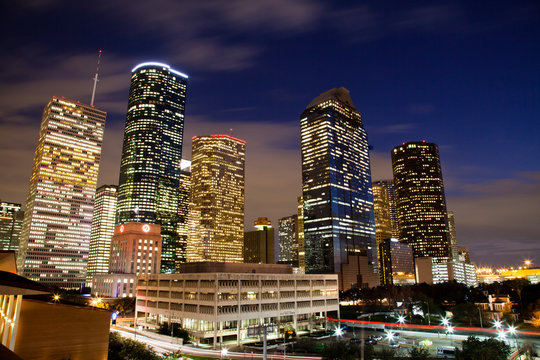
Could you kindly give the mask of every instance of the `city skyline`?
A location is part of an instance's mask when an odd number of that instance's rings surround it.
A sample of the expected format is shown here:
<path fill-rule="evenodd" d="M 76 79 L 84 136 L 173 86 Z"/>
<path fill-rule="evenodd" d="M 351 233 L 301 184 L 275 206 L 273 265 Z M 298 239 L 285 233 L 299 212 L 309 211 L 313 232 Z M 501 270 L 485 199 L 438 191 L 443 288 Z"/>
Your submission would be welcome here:
<path fill-rule="evenodd" d="M 246 225 L 259 216 L 268 216 L 272 221 L 295 212 L 296 198 L 300 193 L 300 175 L 298 114 L 313 96 L 331 87 L 349 87 L 365 123 L 372 148 L 373 180 L 391 178 L 389 150 L 404 141 L 425 140 L 439 144 L 449 210 L 455 212 L 458 244 L 470 247 L 471 261 L 492 265 L 514 264 L 539 252 L 537 222 L 540 176 L 537 158 L 538 106 L 533 94 L 537 93 L 538 73 L 533 66 L 539 59 L 538 44 L 533 41 L 539 33 L 537 4 L 526 2 L 518 6 L 495 1 L 487 12 L 479 6 L 459 3 L 396 5 L 391 14 L 372 3 L 359 7 L 339 7 L 320 2 L 293 1 L 296 11 L 287 17 L 277 6 L 266 12 L 254 4 L 243 18 L 234 18 L 226 8 L 218 19 L 224 35 L 211 39 L 202 34 L 210 26 L 203 22 L 191 28 L 172 18 L 161 19 L 145 10 L 145 22 L 130 24 L 129 30 L 149 38 L 119 41 L 124 34 L 114 22 L 120 11 L 128 22 L 146 9 L 134 6 L 106 8 L 99 2 L 79 14 L 70 34 L 63 45 L 41 40 L 50 36 L 42 22 L 60 17 L 67 22 L 77 5 L 62 8 L 54 1 L 41 6 L 9 3 L 7 11 L 15 15 L 23 12 L 32 25 L 26 29 L 10 20 L 1 25 L 10 36 L 1 41 L 12 50 L 2 61 L 1 139 L 3 172 L 0 178 L 0 199 L 23 204 L 38 130 L 40 109 L 53 94 L 89 101 L 98 48 L 103 48 L 102 66 L 95 104 L 109 113 L 99 185 L 117 181 L 130 68 L 145 60 L 159 60 L 191 75 L 186 118 L 184 157 L 190 159 L 191 135 L 230 131 L 249 142 L 246 169 Z M 347 14 L 365 20 L 361 29 L 344 16 L 335 29 L 329 18 Z M 314 61 L 298 53 L 313 54 L 323 42 L 328 49 Z M 197 6 L 189 5 L 180 14 L 198 19 Z M 90 20 L 100 22 L 92 36 L 83 35 Z M 156 7 L 174 9 L 174 4 L 165 2 Z M 181 33 L 180 43 L 170 41 Z M 348 54 L 330 59 L 328 54 Z M 280 171 L 280 182 L 271 180 Z M 36 34 L 33 25 L 45 29 Z M 325 41 L 329 35 L 337 41 Z"/>

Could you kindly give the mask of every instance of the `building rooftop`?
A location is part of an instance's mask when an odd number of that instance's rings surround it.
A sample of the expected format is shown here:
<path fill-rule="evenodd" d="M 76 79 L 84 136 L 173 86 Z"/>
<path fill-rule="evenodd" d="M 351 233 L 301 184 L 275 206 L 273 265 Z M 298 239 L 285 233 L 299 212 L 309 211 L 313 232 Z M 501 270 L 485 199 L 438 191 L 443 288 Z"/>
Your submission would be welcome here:
<path fill-rule="evenodd" d="M 10 272 L 0 271 L 0 295 L 33 295 L 38 294 L 51 293 L 53 290 L 36 282 Z"/>
<path fill-rule="evenodd" d="M 306 108 L 310 108 L 329 100 L 335 100 L 340 102 L 356 110 L 356 108 L 353 103 L 351 98 L 349 90 L 343 87 L 338 88 L 334 88 L 327 91 L 321 94 L 312 100 Z"/>
<path fill-rule="evenodd" d="M 292 266 L 287 264 L 262 264 L 240 263 L 210 262 L 195 262 L 191 263 L 180 264 L 180 273 L 248 273 L 271 274 L 292 274 Z"/>

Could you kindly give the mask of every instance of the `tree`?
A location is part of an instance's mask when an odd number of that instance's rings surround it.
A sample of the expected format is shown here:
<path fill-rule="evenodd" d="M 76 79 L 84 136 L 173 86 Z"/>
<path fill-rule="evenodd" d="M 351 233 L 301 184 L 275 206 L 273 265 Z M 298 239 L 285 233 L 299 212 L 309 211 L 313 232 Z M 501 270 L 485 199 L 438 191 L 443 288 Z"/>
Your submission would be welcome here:
<path fill-rule="evenodd" d="M 140 342 L 125 338 L 115 332 L 111 332 L 109 338 L 108 360 L 156 360 L 160 358 L 152 348 L 145 344 Z"/>
<path fill-rule="evenodd" d="M 463 324 L 467 324 L 470 326 L 479 322 L 479 311 L 476 305 L 472 303 L 463 303 L 457 305 L 452 309 L 453 317 L 456 321 Z"/>
<path fill-rule="evenodd" d="M 135 298 L 126 297 L 124 298 L 119 298 L 113 301 L 113 303 L 109 306 L 113 309 L 120 312 L 121 314 L 134 312 L 135 308 Z"/>
<path fill-rule="evenodd" d="M 161 323 L 157 331 L 159 334 L 176 337 L 181 338 L 183 339 L 184 343 L 188 343 L 190 339 L 190 335 L 188 331 L 180 326 L 180 324 L 176 323 Z"/>
<path fill-rule="evenodd" d="M 415 346 L 409 350 L 409 358 L 412 360 L 426 360 L 430 359 L 429 352 L 426 348 L 422 348 L 418 347 Z"/>
<path fill-rule="evenodd" d="M 456 360 L 506 360 L 510 352 L 510 347 L 503 342 L 493 339 L 481 340 L 471 335 L 467 340 L 462 343 L 462 350 L 456 349 Z"/>

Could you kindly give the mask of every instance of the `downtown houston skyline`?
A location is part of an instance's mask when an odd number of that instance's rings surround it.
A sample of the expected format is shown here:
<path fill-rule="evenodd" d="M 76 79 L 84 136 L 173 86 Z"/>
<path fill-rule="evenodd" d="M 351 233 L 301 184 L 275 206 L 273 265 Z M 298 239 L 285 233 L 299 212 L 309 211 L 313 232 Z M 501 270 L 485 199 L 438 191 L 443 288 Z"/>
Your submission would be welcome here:
<path fill-rule="evenodd" d="M 480 264 L 513 265 L 530 256 L 539 261 L 540 203 L 539 124 L 538 86 L 540 78 L 536 65 L 540 60 L 538 2 L 527 1 L 516 4 L 495 0 L 489 7 L 458 1 L 400 3 L 335 4 L 328 2 L 295 0 L 285 5 L 278 2 L 211 4 L 163 2 L 152 7 L 116 2 L 112 5 L 100 1 L 86 5 L 53 1 L 43 4 L 9 3 L 5 11 L 12 15 L 0 25 L 6 36 L 0 42 L 11 51 L 0 59 L 0 139 L 1 149 L 0 200 L 24 204 L 43 107 L 54 94 L 89 103 L 98 48 L 103 50 L 100 75 L 95 101 L 96 107 L 108 112 L 98 185 L 117 183 L 130 82 L 130 69 L 144 61 L 160 61 L 190 75 L 185 118 L 183 158 L 191 158 L 191 136 L 216 133 L 229 134 L 246 140 L 246 229 L 260 216 L 266 216 L 276 225 L 279 218 L 296 213 L 296 200 L 301 191 L 300 129 L 297 117 L 316 94 L 342 86 L 349 89 L 367 130 L 373 181 L 392 178 L 390 150 L 404 142 L 427 140 L 439 146 L 448 210 L 454 212 L 458 243 L 470 247 L 471 257 Z M 70 29 L 59 43 L 50 23 L 58 23 Z M 25 25 L 16 19 L 26 18 Z"/>

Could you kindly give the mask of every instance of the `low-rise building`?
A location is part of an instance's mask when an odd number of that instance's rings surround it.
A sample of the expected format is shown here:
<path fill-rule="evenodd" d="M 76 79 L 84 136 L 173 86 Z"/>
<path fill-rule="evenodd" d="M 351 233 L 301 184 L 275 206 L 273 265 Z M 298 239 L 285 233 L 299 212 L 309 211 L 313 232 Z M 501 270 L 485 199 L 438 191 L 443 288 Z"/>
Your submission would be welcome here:
<path fill-rule="evenodd" d="M 513 304 L 511 300 L 509 295 L 493 295 L 489 294 L 488 297 L 488 302 L 479 303 L 475 303 L 476 306 L 479 307 L 482 312 L 483 317 L 489 320 L 501 320 L 503 316 L 507 315 L 513 317 L 517 320 L 517 315 L 513 314 L 512 308 Z"/>
<path fill-rule="evenodd" d="M 239 344 L 257 341 L 259 338 L 248 334 L 248 328 L 268 324 L 274 324 L 272 332 L 268 334 L 268 339 L 277 338 L 286 331 L 293 330 L 298 334 L 313 332 L 327 328 L 327 312 L 339 312 L 338 279 L 337 274 L 293 274 L 291 265 L 266 264 L 209 263 L 185 263 L 178 274 L 152 274 L 140 275 L 137 286 L 136 314 L 137 324 L 150 327 L 156 327 L 160 324 L 169 322 L 178 323 L 185 329 L 189 331 L 197 343 L 206 344 L 216 347 L 220 344 L 229 343 Z"/>
<path fill-rule="evenodd" d="M 462 283 L 470 287 L 474 287 L 478 285 L 475 266 L 467 263 L 446 258 L 440 258 L 424 257 L 415 259 L 415 267 L 416 283 L 423 283 L 434 284 L 452 281 Z"/>

